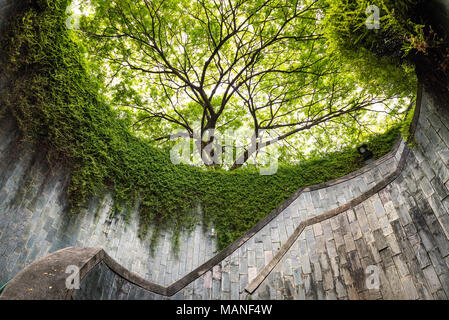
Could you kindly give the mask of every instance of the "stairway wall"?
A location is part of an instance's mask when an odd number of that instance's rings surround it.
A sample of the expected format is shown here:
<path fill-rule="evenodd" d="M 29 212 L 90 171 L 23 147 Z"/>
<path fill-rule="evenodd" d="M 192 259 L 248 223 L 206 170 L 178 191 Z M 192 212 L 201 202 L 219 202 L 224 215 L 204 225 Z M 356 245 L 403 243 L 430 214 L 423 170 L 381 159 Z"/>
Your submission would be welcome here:
<path fill-rule="evenodd" d="M 5 112 L 0 120 L 0 286 L 34 261 L 60 249 L 72 246 L 83 247 L 101 247 L 121 265 L 150 282 L 172 288 L 170 297 L 177 299 L 246 299 L 248 285 L 260 278 L 255 291 L 249 290 L 253 299 L 449 299 L 449 109 L 445 106 L 438 106 L 427 93 L 423 91 L 416 131 L 416 148 L 409 149 L 403 141 L 388 155 L 363 169 L 334 181 L 300 190 L 241 239 L 217 256 L 215 234 L 199 225 L 193 232 L 182 232 L 178 254 L 173 250 L 170 231 L 163 231 L 153 255 L 150 251 L 150 240 L 138 238 L 139 218 L 137 212 L 131 212 L 129 222 L 125 222 L 125 212 L 110 218 L 112 196 L 91 200 L 85 209 L 72 216 L 68 216 L 66 190 L 70 172 L 60 164 L 49 167 L 44 152 L 38 147 L 21 142 L 20 133 L 12 117 Z M 84 278 L 81 289 L 75 293 L 74 298 L 109 299 L 120 292 L 119 299 L 147 298 L 164 299 L 168 297 L 151 292 L 118 275 L 104 263 L 100 263 Z M 0 0 L 0 29 L 7 16 L 25 1 Z M 379 289 L 370 289 L 367 281 L 373 268 L 379 273 L 380 285 Z M 303 223 L 311 221 L 301 232 L 297 232 Z M 266 277 L 260 277 L 267 270 Z"/>

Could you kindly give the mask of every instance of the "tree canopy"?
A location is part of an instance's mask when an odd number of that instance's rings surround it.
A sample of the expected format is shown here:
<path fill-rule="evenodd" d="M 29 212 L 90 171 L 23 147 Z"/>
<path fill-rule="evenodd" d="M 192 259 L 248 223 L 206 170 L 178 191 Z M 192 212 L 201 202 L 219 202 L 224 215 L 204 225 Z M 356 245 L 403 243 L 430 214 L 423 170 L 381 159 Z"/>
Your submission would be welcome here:
<path fill-rule="evenodd" d="M 181 138 L 189 137 L 206 165 L 221 164 L 227 168 L 236 169 L 265 149 L 276 144 L 283 160 L 302 160 L 307 153 L 325 152 L 348 144 L 361 142 L 370 133 L 383 131 L 402 116 L 414 91 L 410 75 L 401 77 L 402 87 L 386 88 L 373 85 L 373 79 L 360 79 L 350 64 L 329 49 L 327 33 L 330 27 L 323 22 L 330 1 L 318 0 L 194 0 L 91 0 L 88 5 L 93 14 L 84 15 L 81 36 L 94 72 L 104 81 L 103 91 L 109 98 L 112 105 L 122 111 L 122 115 L 131 121 L 136 134 L 146 137 L 162 146 L 173 146 L 172 135 L 177 130 L 182 130 Z M 244 133 L 234 133 L 241 128 L 246 128 Z M 386 68 L 393 75 L 393 70 Z"/>

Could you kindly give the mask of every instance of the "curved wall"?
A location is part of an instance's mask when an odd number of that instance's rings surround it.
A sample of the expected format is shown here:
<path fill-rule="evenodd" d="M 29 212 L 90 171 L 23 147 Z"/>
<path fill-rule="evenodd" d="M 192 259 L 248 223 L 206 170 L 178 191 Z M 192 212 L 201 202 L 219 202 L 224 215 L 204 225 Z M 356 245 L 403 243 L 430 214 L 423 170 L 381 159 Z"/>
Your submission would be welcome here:
<path fill-rule="evenodd" d="M 28 275 L 49 261 L 48 254 L 67 247 L 101 247 L 111 257 L 86 248 L 89 253 L 96 252 L 95 259 L 84 256 L 81 264 L 90 263 L 83 276 L 80 290 L 71 293 L 70 298 L 78 299 L 247 299 L 249 294 L 254 299 L 447 299 L 449 295 L 449 114 L 447 109 L 439 108 L 425 92 L 418 102 L 421 112 L 416 128 L 417 148 L 410 150 L 402 140 L 390 154 L 355 173 L 328 183 L 299 190 L 276 210 L 228 248 L 216 255 L 215 234 L 199 226 L 193 233 L 183 232 L 178 256 L 172 251 L 170 233 L 164 231 L 153 256 L 150 252 L 149 239 L 138 239 L 138 217 L 135 211 L 131 213 L 129 223 L 124 222 L 124 213 L 110 219 L 111 198 L 93 199 L 85 210 L 72 217 L 67 214 L 66 190 L 69 173 L 61 166 L 48 167 L 43 151 L 21 143 L 16 124 L 8 115 L 0 119 L 0 285 L 18 275 L 1 296 L 14 298 L 13 289 Z M 374 265 L 380 274 L 380 286 L 377 290 L 367 287 L 368 271 Z M 5 12 L 12 9 L 13 0 L 0 0 L 0 25 Z M 61 267 L 75 262 L 77 256 L 69 254 L 59 260 Z M 33 297 L 44 298 L 45 290 Z"/>
<path fill-rule="evenodd" d="M 152 254 L 150 246 L 151 229 L 145 240 L 138 237 L 139 218 L 136 212 L 131 212 L 129 220 L 125 222 L 125 212 L 110 218 L 112 200 L 110 196 L 100 199 L 93 199 L 85 210 L 73 216 L 68 216 L 66 191 L 69 175 L 65 169 L 59 166 L 51 168 L 47 165 L 44 154 L 28 145 L 21 144 L 15 123 L 10 118 L 6 117 L 0 120 L 0 284 L 15 276 L 20 270 L 35 260 L 60 249 L 72 246 L 85 247 L 102 247 L 112 256 L 124 266 L 148 280 L 164 285 L 168 285 L 177 280 L 213 256 L 216 252 L 215 235 L 200 225 L 192 232 L 183 232 L 180 237 L 179 255 L 172 249 L 171 232 L 163 231 Z"/>
<path fill-rule="evenodd" d="M 68 217 L 64 212 L 65 205 L 64 186 L 68 177 L 62 168 L 51 170 L 45 166 L 44 156 L 26 146 L 17 147 L 17 131 L 12 121 L 4 119 L 0 143 L 1 156 L 0 197 L 0 258 L 1 275 L 12 276 L 34 260 L 60 248 L 73 245 L 102 247 L 113 258 L 96 260 L 82 280 L 81 289 L 73 292 L 72 299 L 135 299 L 140 298 L 167 299 L 247 299 L 249 293 L 253 299 L 446 299 L 449 295 L 449 130 L 444 123 L 449 123 L 447 110 L 438 108 L 425 92 L 418 102 L 417 114 L 419 121 L 415 122 L 417 148 L 411 150 L 401 141 L 390 154 L 359 171 L 337 180 L 300 190 L 240 239 L 217 255 L 213 256 L 213 237 L 200 238 L 201 232 L 195 234 L 197 238 L 193 241 L 193 251 L 193 258 L 199 265 L 202 252 L 209 252 L 212 258 L 191 272 L 185 268 L 188 254 L 183 252 L 168 263 L 160 263 L 170 243 L 166 238 L 155 257 L 140 254 L 135 250 L 149 242 L 137 239 L 137 217 L 126 227 L 120 219 L 108 221 L 109 199 L 93 200 L 88 209 L 76 217 Z M 134 263 L 123 263 L 127 260 L 141 261 L 150 272 L 162 271 L 164 281 L 154 280 L 133 270 Z M 381 279 L 379 288 L 367 288 L 368 272 L 375 265 Z M 6 289 L 4 294 L 11 294 L 19 281 L 15 280 Z M 19 273 L 19 279 L 33 271 L 32 265 Z M 155 268 L 155 261 L 159 261 L 161 267 Z M 184 276 L 179 270 L 184 263 Z"/>
<path fill-rule="evenodd" d="M 139 239 L 138 234 L 138 215 L 133 211 L 127 224 L 124 220 L 125 213 L 110 219 L 111 197 L 92 200 L 87 209 L 71 218 L 67 213 L 67 199 L 65 194 L 68 178 L 68 174 L 64 168 L 58 167 L 49 168 L 43 154 L 29 146 L 20 143 L 17 129 L 13 120 L 5 116 L 0 123 L 0 282 L 6 282 L 33 261 L 59 249 L 72 246 L 85 247 L 102 247 L 122 265 L 146 279 L 161 285 L 168 286 L 214 256 L 216 252 L 215 236 L 210 230 L 206 231 L 199 225 L 193 233 L 184 232 L 181 236 L 178 256 L 172 249 L 171 233 L 164 231 L 152 256 L 148 239 Z M 291 234 L 301 221 L 342 205 L 363 193 L 396 169 L 397 157 L 388 157 L 378 166 L 372 166 L 357 176 L 343 182 L 335 181 L 316 190 L 306 190 L 299 192 L 299 196 L 280 214 L 280 210 L 276 210 L 269 218 L 277 217 L 250 239 L 248 243 L 253 249 L 248 252 L 249 256 L 254 257 L 254 263 L 250 265 L 250 276 L 262 268 L 271 255 L 275 253 Z"/>
<path fill-rule="evenodd" d="M 145 240 L 138 237 L 138 217 L 136 212 L 132 212 L 128 223 L 124 221 L 125 212 L 113 218 L 109 217 L 112 199 L 109 195 L 103 199 L 93 199 L 87 208 L 72 218 L 67 213 L 67 204 L 66 191 L 69 173 L 61 167 L 50 168 L 46 163 L 45 155 L 31 146 L 22 144 L 14 120 L 5 116 L 0 123 L 0 282 L 6 282 L 33 261 L 59 249 L 72 246 L 85 247 L 102 247 L 114 258 L 125 267 L 152 282 L 166 286 L 170 285 L 213 257 L 216 252 L 215 235 L 199 225 L 193 233 L 184 232 L 181 236 L 179 254 L 172 250 L 171 234 L 164 231 L 152 256 L 148 241 L 151 234 Z M 357 173 L 329 183 L 301 190 L 282 206 L 292 202 L 284 209 L 275 210 L 262 224 L 263 229 L 249 232 L 248 254 L 252 259 L 249 265 L 249 278 L 263 268 L 265 264 L 293 232 L 300 222 L 320 214 L 330 209 L 334 209 L 359 196 L 395 170 L 398 162 L 397 156 L 391 155 Z"/>
<path fill-rule="evenodd" d="M 160 296 L 138 283 L 120 275 L 106 263 L 100 263 L 83 279 L 81 289 L 73 294 L 72 299 L 165 299 L 167 295 L 174 299 L 247 299 L 249 293 L 253 299 L 448 299 L 449 292 L 449 130 L 445 124 L 449 123 L 449 115 L 447 109 L 438 108 L 425 92 L 420 99 L 421 115 L 418 108 L 419 121 L 415 123 L 417 148 L 410 150 L 402 144 L 390 163 L 398 164 L 397 170 L 384 179 L 373 183 L 373 187 L 358 197 L 341 198 L 339 210 L 330 210 L 336 205 L 327 203 L 335 191 L 336 199 L 352 192 L 357 195 L 356 186 L 376 171 L 370 171 L 348 181 L 319 189 L 324 198 L 317 199 L 316 191 L 306 191 L 275 219 L 251 238 L 241 247 L 184 288 L 168 288 L 170 292 Z M 289 233 L 289 219 L 295 227 L 299 219 L 305 219 L 307 215 L 314 216 L 306 226 Z M 373 267 L 378 271 L 379 287 L 374 287 L 367 282 Z M 273 258 L 273 253 L 285 250 L 278 260 Z M 287 239 L 279 234 L 286 231 Z M 314 197 L 321 205 L 314 204 Z"/>

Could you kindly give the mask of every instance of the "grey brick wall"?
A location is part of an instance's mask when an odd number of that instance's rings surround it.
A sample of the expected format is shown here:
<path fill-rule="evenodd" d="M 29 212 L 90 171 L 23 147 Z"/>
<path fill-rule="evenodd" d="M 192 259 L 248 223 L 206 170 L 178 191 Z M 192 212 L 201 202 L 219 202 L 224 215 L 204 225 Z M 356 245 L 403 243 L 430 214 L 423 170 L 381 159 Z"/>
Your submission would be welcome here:
<path fill-rule="evenodd" d="M 307 227 L 280 262 L 252 295 L 252 299 L 447 299 L 449 295 L 449 205 L 449 112 L 436 107 L 424 92 L 422 110 L 416 137 L 418 147 L 409 154 L 405 168 L 396 180 L 385 188 L 354 208 L 325 221 Z M 345 183 L 302 195 L 276 219 L 253 237 L 243 246 L 170 299 L 249 299 L 244 288 L 271 259 L 299 221 L 342 204 L 366 189 L 380 177 L 394 167 L 394 163 L 385 164 L 383 171 L 379 168 Z M 104 265 L 99 265 L 95 272 L 83 280 L 81 290 L 75 294 L 74 299 L 169 299 L 148 292 L 131 284 L 123 285 L 123 281 Z M 376 269 L 380 280 L 378 288 L 367 288 L 368 271 L 373 265 Z M 113 278 L 109 283 L 104 281 Z"/>
<path fill-rule="evenodd" d="M 400 176 L 383 190 L 356 207 L 331 219 L 307 227 L 281 261 L 252 295 L 251 299 L 448 299 L 449 293 L 449 111 L 436 106 L 428 95 L 424 93 L 421 113 L 416 134 L 418 148 L 413 149 Z M 62 167 L 49 168 L 41 151 L 21 143 L 15 123 L 9 117 L 0 120 L 0 285 L 10 279 L 26 266 L 49 253 L 68 246 L 101 247 L 122 265 L 150 281 L 168 286 L 215 255 L 215 235 L 199 226 L 191 233 L 184 232 L 181 237 L 179 255 L 174 255 L 170 233 L 164 230 L 153 257 L 150 253 L 149 240 L 137 238 L 138 218 L 136 211 L 132 213 L 129 222 L 125 223 L 123 214 L 110 218 L 111 196 L 92 200 L 86 209 L 72 217 L 67 214 L 67 199 L 65 195 L 69 173 Z M 245 287 L 269 262 L 291 235 L 300 222 L 345 204 L 371 188 L 395 170 L 404 148 L 402 144 L 395 157 L 350 180 L 317 190 L 304 192 L 286 209 L 241 247 L 213 268 L 175 295 L 170 299 L 246 299 Z M 166 299 L 129 283 L 115 274 L 102 262 L 83 280 L 81 290 L 74 295 L 75 299 Z M 380 287 L 376 290 L 368 290 L 366 283 L 368 266 L 376 266 L 380 273 Z M 0 29 L 5 19 L 22 1 L 15 0 L 0 0 Z"/>
<path fill-rule="evenodd" d="M 124 220 L 125 212 L 111 219 L 110 215 L 112 199 L 109 195 L 102 199 L 93 199 L 86 209 L 72 217 L 67 214 L 67 200 L 65 193 L 69 174 L 61 167 L 49 168 L 45 160 L 45 155 L 27 145 L 20 144 L 17 130 L 13 121 L 8 118 L 0 119 L 0 284 L 15 276 L 19 271 L 32 262 L 50 253 L 69 246 L 90 247 L 102 247 L 122 265 L 149 280 L 164 285 L 169 285 L 210 258 L 216 253 L 215 236 L 209 231 L 204 231 L 200 224 L 192 233 L 184 232 L 181 235 L 179 254 L 172 249 L 171 232 L 163 231 L 152 256 L 150 250 L 151 229 L 146 239 L 138 239 L 138 215 L 133 211 L 127 224 Z"/>
<path fill-rule="evenodd" d="M 168 286 L 212 257 L 216 252 L 215 236 L 200 226 L 191 234 L 182 233 L 178 257 L 173 253 L 170 232 L 163 232 L 153 257 L 150 253 L 149 239 L 138 239 L 138 217 L 134 211 L 127 225 L 122 215 L 110 220 L 111 198 L 94 199 L 85 210 L 72 217 L 67 214 L 67 200 L 65 196 L 68 174 L 63 168 L 49 168 L 46 164 L 44 155 L 28 146 L 18 144 L 18 133 L 12 120 L 4 118 L 0 126 L 0 283 L 11 278 L 23 268 L 35 260 L 57 250 L 70 246 L 91 247 L 101 247 L 126 268 L 155 283 Z M 351 180 L 320 190 L 305 192 L 275 219 L 265 227 L 242 248 L 241 254 L 252 258 L 248 263 L 250 276 L 265 266 L 268 258 L 274 254 L 286 240 L 301 221 L 342 205 L 363 193 L 396 168 L 398 160 L 394 157 L 381 165 Z M 223 267 L 225 280 L 229 277 L 232 281 L 230 288 L 235 298 L 240 281 L 232 272 L 236 269 L 244 270 L 245 266 L 237 267 L 234 261 L 230 268 Z M 243 263 L 244 258 L 235 257 Z"/>

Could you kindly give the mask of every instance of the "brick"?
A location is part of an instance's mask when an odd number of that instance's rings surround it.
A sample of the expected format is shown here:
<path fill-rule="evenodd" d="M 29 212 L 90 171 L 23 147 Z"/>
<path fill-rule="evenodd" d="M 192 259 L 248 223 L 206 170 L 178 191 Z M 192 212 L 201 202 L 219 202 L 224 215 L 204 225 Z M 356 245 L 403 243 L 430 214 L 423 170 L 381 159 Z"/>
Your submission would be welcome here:
<path fill-rule="evenodd" d="M 405 298 L 409 300 L 418 300 L 419 298 L 419 296 L 416 288 L 414 284 L 413 280 L 411 276 L 408 276 L 401 279 L 402 284 L 405 291 Z"/>
<path fill-rule="evenodd" d="M 248 282 L 250 282 L 255 279 L 258 273 L 257 272 L 257 268 L 253 267 L 249 267 L 251 268 L 248 268 Z"/>
<path fill-rule="evenodd" d="M 350 224 L 350 228 L 352 233 L 353 239 L 356 240 L 362 238 L 363 236 L 361 229 L 357 221 L 355 221 Z"/>
<path fill-rule="evenodd" d="M 317 262 L 312 263 L 311 267 L 312 267 L 314 281 L 322 281 L 323 279 L 322 271 L 320 262 L 319 261 L 315 261 Z"/>
<path fill-rule="evenodd" d="M 332 258 L 337 256 L 337 252 L 335 244 L 336 243 L 332 240 L 328 241 L 326 241 L 326 249 L 329 257 Z"/>
<path fill-rule="evenodd" d="M 449 272 L 448 266 L 445 263 L 438 249 L 436 248 L 428 252 L 429 257 L 434 268 L 438 276 L 439 275 Z"/>
<path fill-rule="evenodd" d="M 380 228 L 378 220 L 376 215 L 372 213 L 371 214 L 367 214 L 367 217 L 369 224 L 371 230 L 375 230 L 379 228 Z"/>
<path fill-rule="evenodd" d="M 321 223 L 317 223 L 313 225 L 313 229 L 315 237 L 322 235 L 323 235 L 323 231 L 321 225 Z"/>
<path fill-rule="evenodd" d="M 248 256 L 248 261 L 247 263 L 248 267 L 255 267 L 256 265 L 256 252 L 253 250 L 248 250 L 247 254 Z"/>
<path fill-rule="evenodd" d="M 407 264 L 404 260 L 402 255 L 401 254 L 393 257 L 393 260 L 400 276 L 400 277 L 404 277 L 410 274 Z"/>
<path fill-rule="evenodd" d="M 333 237 L 334 239 L 335 245 L 337 248 L 345 244 L 344 239 L 344 234 L 340 231 L 343 231 L 340 229 L 336 229 L 338 230 L 334 231 Z M 331 241 L 333 240 L 328 240 Z"/>
<path fill-rule="evenodd" d="M 231 289 L 230 296 L 230 300 L 239 300 L 240 295 L 239 294 L 239 283 L 235 283 L 231 282 Z"/>
<path fill-rule="evenodd" d="M 304 274 L 308 274 L 312 273 L 310 261 L 308 256 L 306 255 L 302 255 L 300 258 L 302 269 L 302 270 Z"/>
<path fill-rule="evenodd" d="M 376 262 L 374 263 L 380 263 L 382 260 L 378 250 L 373 243 L 369 243 L 371 244 L 367 244 L 374 261 Z"/>
<path fill-rule="evenodd" d="M 350 209 L 352 210 L 348 210 L 347 212 L 348 222 L 351 223 L 355 222 L 356 221 L 356 217 L 354 211 L 355 210 Z"/>
<path fill-rule="evenodd" d="M 401 249 L 399 244 L 395 236 L 395 234 L 390 234 L 384 238 L 386 239 L 386 240 L 390 249 L 391 249 L 393 255 L 397 255 L 397 254 L 401 253 Z"/>
<path fill-rule="evenodd" d="M 203 283 L 203 287 L 207 289 L 211 289 L 212 287 L 212 273 L 213 272 L 209 271 L 202 277 L 204 278 Z"/>
<path fill-rule="evenodd" d="M 405 299 L 403 286 L 400 280 L 396 269 L 394 266 L 390 266 L 390 267 L 385 269 L 386 276 L 393 293 L 395 299 Z"/>
<path fill-rule="evenodd" d="M 420 230 L 419 233 L 420 238 L 423 245 L 426 251 L 431 251 L 435 246 L 432 235 L 431 235 L 426 231 L 428 230 Z"/>
<path fill-rule="evenodd" d="M 392 228 L 390 224 L 387 216 L 384 216 L 379 219 L 379 224 L 383 232 L 384 236 L 388 236 L 389 235 L 394 232 L 393 231 Z"/>
<path fill-rule="evenodd" d="M 439 276 L 440 282 L 446 295 L 449 297 L 449 273 L 447 272 L 440 275 Z"/>
<path fill-rule="evenodd" d="M 430 292 L 433 294 L 435 293 L 442 288 L 438 277 L 433 267 L 434 266 L 429 266 L 425 268 L 424 267 L 423 272 L 425 277 L 429 285 Z"/>
<path fill-rule="evenodd" d="M 273 252 L 271 251 L 264 251 L 265 265 L 269 264 L 273 257 Z"/>
<path fill-rule="evenodd" d="M 230 271 L 230 280 L 231 282 L 238 283 L 239 281 L 239 266 L 240 265 L 236 264 L 237 265 L 231 264 Z"/>
<path fill-rule="evenodd" d="M 379 229 L 375 230 L 374 229 L 373 235 L 375 240 L 375 244 L 378 251 L 380 251 L 386 249 L 388 246 L 388 244 L 384 236 L 382 231 Z"/>
<path fill-rule="evenodd" d="M 356 246 L 354 241 L 351 235 L 352 234 L 346 234 L 344 237 L 344 239 L 347 251 L 348 252 L 356 250 Z"/>
<path fill-rule="evenodd" d="M 392 254 L 390 248 L 386 247 L 388 248 L 382 249 L 383 250 L 379 251 L 379 254 L 382 260 L 383 265 L 387 268 L 394 265 L 393 259 L 392 258 Z"/>
<path fill-rule="evenodd" d="M 433 294 L 433 295 L 436 301 L 437 300 L 441 300 L 446 301 L 447 299 L 447 297 L 443 290 L 440 290 Z"/>
<path fill-rule="evenodd" d="M 412 222 L 410 215 L 407 209 L 402 206 L 398 207 L 396 207 L 396 211 L 398 214 L 400 220 L 403 225 L 407 225 Z"/>
<path fill-rule="evenodd" d="M 361 229 L 363 233 L 365 233 L 369 231 L 369 226 L 368 221 L 366 217 L 365 211 L 363 207 L 364 206 L 359 206 L 355 208 L 355 213 Z"/>
<path fill-rule="evenodd" d="M 373 201 L 373 205 L 376 213 L 378 217 L 383 217 L 381 216 L 385 215 L 385 210 L 380 199 L 377 199 Z"/>
<path fill-rule="evenodd" d="M 417 259 L 422 269 L 430 265 L 431 263 L 427 253 L 424 248 L 421 244 L 417 244 L 413 246 L 413 249 L 415 253 Z"/>
<path fill-rule="evenodd" d="M 355 244 L 360 257 L 362 258 L 371 256 L 370 255 L 370 253 L 369 249 L 366 244 L 364 239 L 363 238 L 355 240 Z"/>
<path fill-rule="evenodd" d="M 438 197 L 438 198 L 440 201 L 447 197 L 449 195 L 449 191 L 441 181 L 439 178 L 440 177 L 434 177 L 430 182 Z"/>
<path fill-rule="evenodd" d="M 222 291 L 226 292 L 230 292 L 230 282 L 231 284 L 229 273 L 227 272 L 223 272 L 222 275 L 222 281 L 221 283 Z"/>
<path fill-rule="evenodd" d="M 331 230 L 334 231 L 336 231 L 339 227 L 340 229 L 340 225 L 338 216 L 334 217 L 330 219 L 329 220 L 331 226 Z"/>

